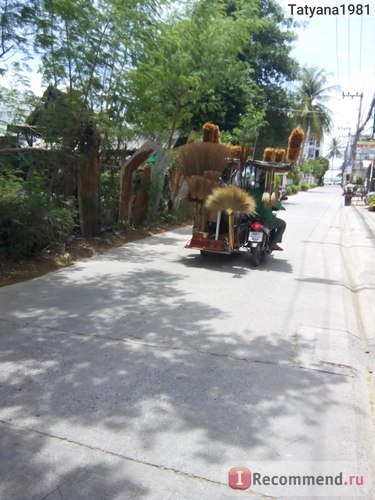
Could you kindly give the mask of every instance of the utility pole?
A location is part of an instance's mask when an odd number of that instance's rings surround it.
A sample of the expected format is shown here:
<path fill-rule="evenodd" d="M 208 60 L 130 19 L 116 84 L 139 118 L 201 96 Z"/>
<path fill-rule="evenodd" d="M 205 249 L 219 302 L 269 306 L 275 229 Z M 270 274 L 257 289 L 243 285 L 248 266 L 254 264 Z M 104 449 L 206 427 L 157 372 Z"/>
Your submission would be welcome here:
<path fill-rule="evenodd" d="M 350 97 L 351 99 L 356 98 L 360 98 L 360 102 L 357 123 L 357 127 L 356 132 L 354 135 L 354 139 L 350 149 L 348 147 L 348 156 L 344 159 L 343 172 L 343 176 L 346 169 L 346 166 L 351 162 L 352 164 L 351 175 L 354 167 L 355 169 L 356 151 L 356 146 L 358 138 L 358 133 L 360 125 L 361 112 L 362 106 L 363 93 L 356 92 L 355 94 L 347 93 L 345 94 L 343 91 L 342 95 L 343 99 L 346 97 Z"/>
<path fill-rule="evenodd" d="M 349 153 L 351 138 L 351 128 L 349 127 L 339 127 L 339 130 L 347 131 L 347 135 L 345 135 L 341 136 L 347 138 L 346 146 L 345 148 L 343 161 L 341 175 L 341 184 L 343 188 L 344 186 L 344 181 L 345 183 L 344 175 L 347 163 L 348 163 L 349 159 Z"/>

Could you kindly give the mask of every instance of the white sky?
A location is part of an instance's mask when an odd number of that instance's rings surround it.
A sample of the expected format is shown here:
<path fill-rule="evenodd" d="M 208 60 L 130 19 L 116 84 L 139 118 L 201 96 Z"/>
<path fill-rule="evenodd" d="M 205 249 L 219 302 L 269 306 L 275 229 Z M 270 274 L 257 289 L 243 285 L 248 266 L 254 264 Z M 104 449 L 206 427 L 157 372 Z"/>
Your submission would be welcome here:
<path fill-rule="evenodd" d="M 329 85 L 337 85 L 341 88 L 334 95 L 328 106 L 333 112 L 334 128 L 330 137 L 325 137 L 325 147 L 327 147 L 331 137 L 336 137 L 347 135 L 348 131 L 341 128 L 350 127 L 353 134 L 357 124 L 360 102 L 360 98 L 342 97 L 342 93 L 359 94 L 363 93 L 361 116 L 361 123 L 368 113 L 372 97 L 375 91 L 375 0 L 278 0 L 288 17 L 292 17 L 296 21 L 304 21 L 308 23 L 305 29 L 297 29 L 298 39 L 292 54 L 301 65 L 314 66 L 325 69 L 330 75 Z M 315 15 L 311 18 L 307 15 L 299 16 L 295 6 L 293 17 L 291 7 L 287 4 L 294 4 L 300 7 L 306 5 L 310 7 L 327 6 L 332 7 L 351 4 L 364 6 L 368 4 L 369 16 L 365 7 L 362 15 L 350 15 L 341 13 L 337 16 L 333 15 Z M 372 119 L 365 130 L 371 133 Z M 346 140 L 342 136 L 339 140 Z"/>

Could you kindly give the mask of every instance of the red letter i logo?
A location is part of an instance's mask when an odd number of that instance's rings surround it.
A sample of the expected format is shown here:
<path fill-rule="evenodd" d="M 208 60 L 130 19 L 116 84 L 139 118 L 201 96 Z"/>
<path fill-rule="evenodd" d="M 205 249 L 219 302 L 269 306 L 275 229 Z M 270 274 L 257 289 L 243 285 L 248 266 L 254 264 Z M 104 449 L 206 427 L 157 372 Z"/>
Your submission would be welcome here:
<path fill-rule="evenodd" d="M 251 472 L 248 468 L 242 467 L 232 468 L 229 472 L 229 486 L 234 489 L 246 489 L 250 487 L 251 483 Z"/>

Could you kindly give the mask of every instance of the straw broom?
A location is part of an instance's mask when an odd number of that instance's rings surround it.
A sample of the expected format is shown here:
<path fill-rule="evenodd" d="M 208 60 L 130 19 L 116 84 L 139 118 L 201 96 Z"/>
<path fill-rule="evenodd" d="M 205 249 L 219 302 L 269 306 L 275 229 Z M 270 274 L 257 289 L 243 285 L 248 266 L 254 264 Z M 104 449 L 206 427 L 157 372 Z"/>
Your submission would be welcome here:
<path fill-rule="evenodd" d="M 269 162 L 273 161 L 275 152 L 275 149 L 270 147 L 268 147 L 264 149 L 263 157 L 263 161 Z"/>
<path fill-rule="evenodd" d="M 256 201 L 242 189 L 237 186 L 228 186 L 215 188 L 210 196 L 206 199 L 205 207 L 219 212 L 224 211 L 228 214 L 229 222 L 229 238 L 230 248 L 234 249 L 234 212 L 241 212 L 251 216 L 256 213 Z"/>
<path fill-rule="evenodd" d="M 284 162 L 285 160 L 286 153 L 285 149 L 277 148 L 275 150 L 275 156 L 274 161 L 277 163 Z"/>
<path fill-rule="evenodd" d="M 203 125 L 202 130 L 203 138 L 203 142 L 219 143 L 220 141 L 220 134 L 219 127 L 211 122 L 207 122 Z"/>
<path fill-rule="evenodd" d="M 279 203 L 280 193 L 277 191 L 273 191 L 270 198 L 270 203 L 272 207 L 277 207 L 278 201 Z"/>
<path fill-rule="evenodd" d="M 288 143 L 288 147 L 286 157 L 288 162 L 293 163 L 297 161 L 299 157 L 301 150 L 304 138 L 304 131 L 300 128 L 295 128 L 291 133 L 289 137 Z"/>

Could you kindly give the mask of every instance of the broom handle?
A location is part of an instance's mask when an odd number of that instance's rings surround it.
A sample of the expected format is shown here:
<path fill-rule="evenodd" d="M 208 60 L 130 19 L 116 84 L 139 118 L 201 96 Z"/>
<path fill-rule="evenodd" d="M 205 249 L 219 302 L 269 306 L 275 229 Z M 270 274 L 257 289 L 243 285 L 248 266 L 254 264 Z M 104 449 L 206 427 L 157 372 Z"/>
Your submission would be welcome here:
<path fill-rule="evenodd" d="M 193 233 L 199 231 L 200 219 L 200 211 L 198 211 L 198 206 L 199 202 L 197 201 L 195 201 L 195 206 L 193 228 Z"/>
<path fill-rule="evenodd" d="M 231 213 L 229 216 L 229 237 L 230 249 L 233 250 L 234 246 L 234 213 Z"/>
<path fill-rule="evenodd" d="M 217 212 L 217 216 L 216 229 L 215 240 L 218 240 L 219 238 L 219 232 L 221 217 L 221 211 L 219 211 Z"/>

